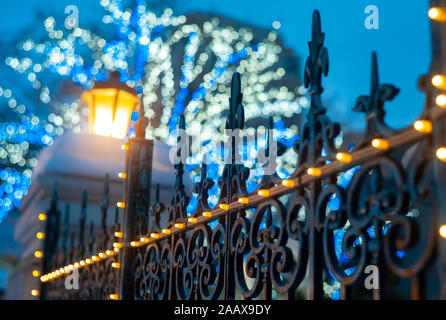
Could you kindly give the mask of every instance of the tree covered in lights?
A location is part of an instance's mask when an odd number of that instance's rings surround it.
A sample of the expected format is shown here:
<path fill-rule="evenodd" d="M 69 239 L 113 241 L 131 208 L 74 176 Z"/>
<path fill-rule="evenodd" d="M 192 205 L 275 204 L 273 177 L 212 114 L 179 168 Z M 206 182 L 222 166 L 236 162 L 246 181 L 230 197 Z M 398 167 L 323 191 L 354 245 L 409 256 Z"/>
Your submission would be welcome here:
<path fill-rule="evenodd" d="M 172 9 L 166 9 L 160 14 L 155 14 L 140 0 L 133 6 L 124 9 L 124 2 L 115 0 L 101 0 L 100 4 L 106 11 L 102 18 L 103 28 L 95 31 L 80 26 L 70 29 L 65 28 L 62 20 L 58 24 L 53 16 L 44 19 L 43 27 L 46 33 L 45 37 L 32 37 L 19 42 L 17 51 L 5 59 L 6 65 L 25 77 L 37 94 L 39 104 L 45 106 L 46 112 L 37 116 L 29 112 L 24 105 L 16 105 L 10 108 L 21 120 L 14 125 L 19 129 L 21 121 L 35 132 L 36 151 L 43 145 L 50 145 L 55 136 L 63 134 L 64 130 L 80 131 L 85 127 L 88 110 L 79 100 L 81 90 L 89 89 L 98 81 L 105 81 L 112 71 L 118 71 L 122 82 L 135 89 L 143 96 L 144 114 L 150 121 L 145 137 L 159 139 L 169 144 L 175 143 L 174 130 L 177 126 L 179 115 L 184 111 L 188 132 L 208 139 L 214 148 L 222 137 L 230 87 L 230 80 L 234 71 L 241 72 L 244 96 L 245 116 L 249 134 L 253 134 L 256 126 L 265 129 L 268 117 L 273 117 L 281 142 L 291 147 L 297 132 L 298 115 L 307 102 L 300 85 L 300 74 L 297 56 L 283 47 L 276 30 L 267 30 L 245 27 L 228 19 L 198 14 L 174 16 Z M 4 150 L 8 155 L 6 165 L 25 162 L 27 169 L 36 164 L 36 153 L 30 149 L 25 153 L 26 147 L 30 142 L 31 133 L 26 134 L 13 151 Z M 278 160 L 284 175 L 293 162 L 292 152 Z M 211 178 L 216 178 L 222 168 L 210 164 L 208 168 Z M 194 156 L 197 163 L 201 162 L 202 153 L 196 152 Z M 260 166 L 253 174 L 254 179 L 262 174 Z M 12 152 L 24 154 L 12 159 Z M 211 193 L 217 200 L 217 187 Z M 192 170 L 196 165 L 191 164 L 188 168 Z M 131 120 L 138 119 L 136 113 Z"/>

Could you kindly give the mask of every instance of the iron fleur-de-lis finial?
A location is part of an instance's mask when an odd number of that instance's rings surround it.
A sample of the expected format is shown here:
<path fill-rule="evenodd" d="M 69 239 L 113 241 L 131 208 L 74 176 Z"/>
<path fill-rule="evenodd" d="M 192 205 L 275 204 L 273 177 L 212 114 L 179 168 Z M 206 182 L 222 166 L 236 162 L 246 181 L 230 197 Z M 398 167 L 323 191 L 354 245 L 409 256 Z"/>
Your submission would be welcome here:
<path fill-rule="evenodd" d="M 311 106 L 310 113 L 316 113 L 316 114 L 325 112 L 325 109 L 322 105 L 320 96 L 323 91 L 322 82 L 322 75 L 327 76 L 329 69 L 329 62 L 328 51 L 326 47 L 324 47 L 325 34 L 321 30 L 321 20 L 319 11 L 315 10 L 313 13 L 312 28 L 312 38 L 309 44 L 309 49 L 310 53 L 306 61 L 304 77 L 304 84 L 306 88 L 310 88 L 309 93 L 311 96 Z"/>
<path fill-rule="evenodd" d="M 226 129 L 230 129 L 232 130 L 239 129 L 243 129 L 244 125 L 244 109 L 242 105 L 242 101 L 243 95 L 241 91 L 241 83 L 240 74 L 236 72 L 232 76 L 231 91 L 231 95 L 229 99 L 229 109 L 226 121 Z"/>
<path fill-rule="evenodd" d="M 207 166 L 206 164 L 207 160 L 206 155 L 203 155 L 203 159 L 201 169 L 201 177 L 200 182 L 196 183 L 194 186 L 193 192 L 198 195 L 198 204 L 194 216 L 198 216 L 204 211 L 210 209 L 208 202 L 209 195 L 208 193 L 210 189 L 214 186 L 214 181 L 210 178 L 207 177 Z"/>
<path fill-rule="evenodd" d="M 400 90 L 391 84 L 380 84 L 379 79 L 377 56 L 376 52 L 372 52 L 371 73 L 371 81 L 370 94 L 367 96 L 360 96 L 357 100 L 353 111 L 364 113 L 366 116 L 367 126 L 362 139 L 358 146 L 359 147 L 369 143 L 374 137 L 388 137 L 396 132 L 387 126 L 384 121 L 385 112 L 384 107 L 384 102 L 393 100 Z"/>
<path fill-rule="evenodd" d="M 184 134 L 186 129 L 184 113 L 180 115 L 178 130 L 179 129 L 177 140 L 176 158 L 176 164 L 174 165 L 176 178 L 174 190 L 168 210 L 169 217 L 168 220 L 169 226 L 173 225 L 178 221 L 182 221 L 186 220 L 187 216 L 187 211 L 186 209 L 189 202 L 189 198 L 185 192 L 185 187 L 183 181 L 184 169 L 184 165 L 182 159 L 187 155 L 188 149 L 188 145 L 185 140 L 188 137 Z M 183 154 L 184 151 L 187 154 Z"/>
<path fill-rule="evenodd" d="M 242 104 L 241 79 L 239 73 L 235 72 L 233 75 L 231 85 L 231 95 L 229 99 L 229 108 L 226 120 L 226 125 L 225 127 L 228 131 L 230 142 L 230 152 L 228 155 L 227 163 L 224 168 L 222 176 L 218 180 L 218 185 L 221 190 L 219 203 L 229 203 L 238 194 L 246 194 L 246 181 L 249 176 L 249 169 L 240 164 L 237 163 L 238 152 L 236 141 L 239 137 L 236 136 L 238 130 L 242 130 L 244 127 L 244 108 Z"/>

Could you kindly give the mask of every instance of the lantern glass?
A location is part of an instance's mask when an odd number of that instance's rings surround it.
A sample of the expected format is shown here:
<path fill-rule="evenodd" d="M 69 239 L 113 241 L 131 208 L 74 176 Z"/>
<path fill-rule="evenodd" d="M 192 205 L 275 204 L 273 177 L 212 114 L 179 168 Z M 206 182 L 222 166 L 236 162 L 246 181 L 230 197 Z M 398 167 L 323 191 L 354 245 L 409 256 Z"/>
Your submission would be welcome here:
<path fill-rule="evenodd" d="M 98 135 L 109 136 L 120 139 L 124 138 L 126 136 L 132 112 L 134 111 L 135 105 L 139 102 L 139 98 L 128 92 L 112 88 L 96 89 L 92 89 L 83 93 L 82 98 L 87 104 L 89 109 L 89 131 Z"/>

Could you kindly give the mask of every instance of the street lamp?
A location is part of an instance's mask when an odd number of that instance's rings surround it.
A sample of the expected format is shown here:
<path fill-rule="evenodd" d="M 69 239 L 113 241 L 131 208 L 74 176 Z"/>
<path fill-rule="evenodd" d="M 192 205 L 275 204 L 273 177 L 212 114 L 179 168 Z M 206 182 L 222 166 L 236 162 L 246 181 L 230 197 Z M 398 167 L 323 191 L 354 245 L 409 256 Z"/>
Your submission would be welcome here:
<path fill-rule="evenodd" d="M 80 98 L 88 105 L 89 113 L 89 132 L 99 135 L 106 136 L 110 136 L 119 139 L 123 139 L 127 133 L 131 115 L 134 110 L 138 108 L 140 100 L 135 89 L 131 88 L 119 81 L 119 72 L 113 72 L 108 80 L 104 82 L 96 82 L 93 88 L 84 92 Z"/>

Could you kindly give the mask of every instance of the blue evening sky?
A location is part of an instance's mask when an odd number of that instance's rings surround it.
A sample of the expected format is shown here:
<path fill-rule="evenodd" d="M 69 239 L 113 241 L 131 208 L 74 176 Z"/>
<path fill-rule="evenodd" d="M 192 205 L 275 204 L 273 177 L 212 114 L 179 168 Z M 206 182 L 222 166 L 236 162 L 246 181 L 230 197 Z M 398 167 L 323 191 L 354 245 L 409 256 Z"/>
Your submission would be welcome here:
<path fill-rule="evenodd" d="M 427 16 L 428 0 L 407 1 L 399 0 L 314 0 L 308 1 L 288 0 L 177 0 L 177 12 L 186 14 L 195 11 L 219 14 L 252 25 L 269 28 L 274 20 L 280 20 L 283 26 L 279 31 L 287 47 L 292 48 L 302 59 L 302 65 L 308 53 L 307 43 L 311 35 L 311 23 L 312 11 L 317 8 L 321 11 L 322 27 L 326 35 L 326 45 L 329 51 L 330 61 L 330 72 L 324 83 L 326 88 L 325 97 L 330 104 L 329 114 L 334 119 L 357 127 L 363 124 L 362 115 L 354 115 L 351 110 L 358 95 L 369 93 L 370 63 L 372 50 L 377 50 L 379 62 L 381 81 L 394 84 L 402 90 L 395 100 L 387 105 L 387 119 L 390 124 L 399 127 L 408 124 L 417 118 L 422 107 L 424 98 L 416 86 L 418 77 L 428 70 L 431 58 L 429 22 Z M 32 10 L 39 7 L 49 14 L 63 15 L 65 5 L 74 4 L 80 8 L 80 23 L 97 20 L 99 24 L 103 11 L 96 0 L 14 0 L 3 4 L 0 22 L 0 29 L 5 36 L 12 35 L 22 28 L 36 23 Z M 378 5 L 380 17 L 380 30 L 367 30 L 364 26 L 365 15 L 364 10 L 367 5 Z M 35 27 L 44 29 L 41 24 Z"/>

